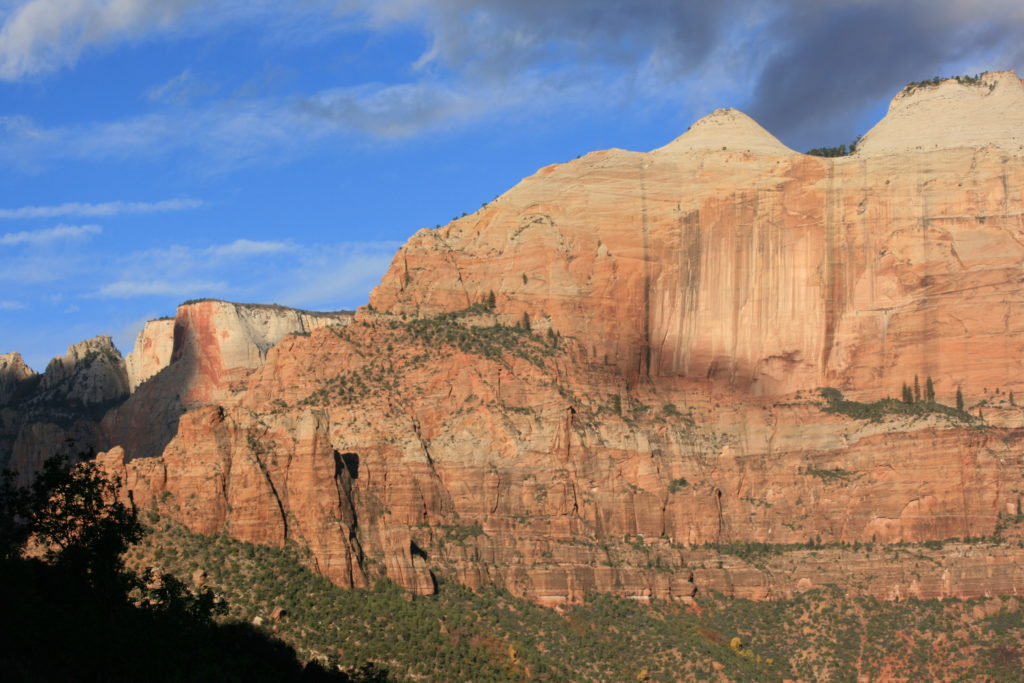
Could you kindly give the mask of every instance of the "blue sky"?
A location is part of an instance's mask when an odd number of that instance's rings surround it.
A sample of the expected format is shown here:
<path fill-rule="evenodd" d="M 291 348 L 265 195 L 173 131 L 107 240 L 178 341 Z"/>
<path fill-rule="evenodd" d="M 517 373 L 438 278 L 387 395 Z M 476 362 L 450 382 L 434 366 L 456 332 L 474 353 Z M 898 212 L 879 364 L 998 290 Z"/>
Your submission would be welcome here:
<path fill-rule="evenodd" d="M 39 371 L 71 342 L 108 333 L 126 353 L 144 320 L 168 314 L 185 298 L 211 297 L 330 310 L 362 305 L 401 242 L 413 233 L 475 209 L 544 165 L 610 146 L 644 151 L 667 143 L 702 115 L 724 105 L 744 109 L 796 150 L 848 141 L 874 124 L 902 83 L 935 76 L 1022 67 L 1024 10 L 1019 0 L 722 0 L 718 2 L 662 0 L 0 0 L 0 353 L 17 349 Z"/>

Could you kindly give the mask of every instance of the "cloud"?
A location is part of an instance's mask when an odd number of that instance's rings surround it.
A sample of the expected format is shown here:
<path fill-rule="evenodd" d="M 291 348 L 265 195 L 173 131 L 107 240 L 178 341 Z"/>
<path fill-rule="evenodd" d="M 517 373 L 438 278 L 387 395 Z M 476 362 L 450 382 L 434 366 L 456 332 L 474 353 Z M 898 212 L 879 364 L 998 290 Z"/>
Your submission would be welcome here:
<path fill-rule="evenodd" d="M 495 84 L 521 78 L 530 71 L 566 74 L 565 84 L 586 82 L 606 97 L 695 104 L 690 84 L 705 88 L 714 80 L 720 95 L 730 96 L 776 134 L 799 140 L 846 130 L 871 107 L 893 95 L 908 81 L 971 69 L 1018 68 L 1024 65 L 1024 44 L 1018 39 L 1024 29 L 1024 6 L 1017 0 L 806 0 L 725 0 L 721 2 L 641 0 L 626 3 L 610 0 L 365 0 L 360 5 L 369 25 L 381 30 L 407 25 L 420 26 L 431 43 L 415 64 L 421 70 L 442 69 L 469 83 Z M 611 74 L 621 87 L 601 88 Z"/>
<path fill-rule="evenodd" d="M 9 246 L 23 244 L 44 244 L 60 240 L 78 239 L 90 235 L 102 233 L 102 228 L 97 225 L 81 225 L 77 226 L 67 225 L 59 225 L 52 228 L 34 231 L 24 231 L 0 235 L 0 246 Z"/>
<path fill-rule="evenodd" d="M 470 93 L 443 83 L 426 81 L 391 85 L 370 85 L 325 91 L 299 103 L 303 110 L 339 128 L 385 138 L 409 137 L 433 128 L 469 118 L 494 108 L 497 103 L 484 92 Z"/>
<path fill-rule="evenodd" d="M 122 256 L 116 264 L 117 280 L 101 286 L 94 295 L 103 298 L 127 298 L 147 296 L 174 296 L 180 299 L 196 296 L 243 294 L 252 287 L 254 271 L 262 275 L 257 281 L 261 283 L 276 268 L 272 260 L 279 255 L 298 249 L 295 245 L 277 241 L 257 241 L 241 238 L 229 243 L 198 247 L 175 245 L 162 248 L 136 251 Z M 161 277 L 153 278 L 152 273 L 159 273 Z"/>
<path fill-rule="evenodd" d="M 107 43 L 127 40 L 154 31 L 166 30 L 175 24 L 191 6 L 200 4 L 201 0 L 29 0 L 7 14 L 0 32 L 0 79 L 11 80 L 72 64 L 87 48 Z"/>
<path fill-rule="evenodd" d="M 175 296 L 181 298 L 186 298 L 193 295 L 201 295 L 205 296 L 228 291 L 228 284 L 222 281 L 189 280 L 183 281 L 158 279 L 156 280 L 120 280 L 103 286 L 98 292 L 99 296 L 109 298 L 132 298 L 146 296 Z"/>
<path fill-rule="evenodd" d="M 160 159 L 178 151 L 197 152 L 207 172 L 309 152 L 326 140 L 409 138 L 503 116 L 543 116 L 551 110 L 564 112 L 659 106 L 678 110 L 687 122 L 718 106 L 739 106 L 796 148 L 847 140 L 864 118 L 908 81 L 944 74 L 1024 66 L 1024 5 L 1016 0 L 722 0 L 714 3 L 694 0 L 356 0 L 308 0 L 302 3 L 228 0 L 30 0 L 9 14 L 0 32 L 0 77 L 14 78 L 69 64 L 88 47 L 153 36 L 170 30 L 210 30 L 246 20 L 271 35 L 277 27 L 342 26 L 384 36 L 420 33 L 428 47 L 409 64 L 404 82 L 369 83 L 286 97 L 208 101 L 202 107 L 158 112 L 115 121 L 48 127 L 21 116 L 0 117 L 0 160 L 28 169 L 68 159 Z M 188 70 L 149 90 L 149 98 L 164 105 L 191 100 L 204 85 Z"/>
<path fill-rule="evenodd" d="M 145 93 L 145 97 L 152 102 L 180 105 L 190 104 L 195 98 L 214 94 L 219 90 L 219 86 L 211 83 L 206 83 L 194 75 L 189 68 L 161 84 L 149 88 Z"/>
<path fill-rule="evenodd" d="M 401 243 L 393 241 L 359 242 L 328 245 L 316 245 L 305 248 L 289 269 L 288 276 L 278 279 L 277 283 L 288 283 L 267 292 L 267 300 L 301 308 L 324 309 L 354 308 L 367 302 L 370 290 L 379 283 Z"/>
<path fill-rule="evenodd" d="M 89 51 L 124 43 L 177 34 L 207 34 L 239 22 L 263 23 L 268 34 L 276 39 L 307 44 L 346 25 L 346 0 L 304 0 L 300 2 L 282 2 L 278 0 L 0 0 L 0 80 L 16 80 L 70 66 Z M 172 85 L 164 95 L 182 95 L 181 90 Z"/>
<path fill-rule="evenodd" d="M 5 300 L 0 300 L 0 310 L 7 311 L 23 310 L 27 307 L 22 303 L 17 301 Z"/>
<path fill-rule="evenodd" d="M 175 199 L 155 202 L 133 202 L 117 201 L 95 204 L 75 202 L 49 206 L 30 206 L 13 209 L 0 209 L 0 219 L 15 219 L 48 218 L 66 216 L 114 216 L 125 213 L 140 214 L 196 209 L 204 205 L 203 201 L 187 199 Z"/>
<path fill-rule="evenodd" d="M 286 242 L 239 239 L 229 243 L 199 247 L 171 246 L 163 249 L 140 251 L 122 257 L 116 265 L 117 279 L 99 287 L 92 296 L 103 298 L 172 297 L 178 301 L 194 297 L 217 296 L 249 301 L 271 301 L 296 307 L 334 309 L 357 306 L 366 302 L 370 289 L 380 281 L 400 243 L 395 241 L 318 244 L 295 244 Z"/>
<path fill-rule="evenodd" d="M 793 0 L 767 28 L 768 34 L 779 37 L 760 71 L 749 112 L 766 127 L 782 137 L 837 136 L 852 125 L 869 108 L 891 97 L 908 81 L 993 69 L 1020 68 L 1024 62 L 1019 37 L 1024 28 L 1024 4 L 999 0 L 983 3 L 962 0 L 868 0 L 822 3 Z M 834 137 L 833 142 L 847 141 Z"/>
<path fill-rule="evenodd" d="M 244 257 L 273 254 L 294 250 L 295 247 L 286 243 L 270 241 L 254 241 L 246 239 L 239 239 L 229 244 L 219 245 L 207 248 L 204 253 L 210 257 L 219 258 Z"/>

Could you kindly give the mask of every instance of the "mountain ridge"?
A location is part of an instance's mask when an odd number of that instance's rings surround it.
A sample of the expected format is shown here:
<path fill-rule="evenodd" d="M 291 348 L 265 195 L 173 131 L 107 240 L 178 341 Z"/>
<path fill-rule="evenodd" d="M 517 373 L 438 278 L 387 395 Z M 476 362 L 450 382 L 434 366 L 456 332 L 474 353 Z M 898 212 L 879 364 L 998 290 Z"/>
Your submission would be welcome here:
<path fill-rule="evenodd" d="M 720 109 L 665 147 L 646 153 L 609 150 L 541 169 L 477 212 L 408 239 L 365 305 L 350 317 L 281 323 L 223 302 L 200 301 L 178 309 L 167 367 L 166 324 L 151 333 L 165 345 L 148 361 L 157 371 L 103 419 L 101 463 L 122 478 L 138 506 L 151 506 L 203 534 L 228 533 L 246 542 L 307 547 L 311 565 L 340 586 L 362 587 L 383 575 L 414 593 L 431 593 L 442 574 L 472 588 L 494 585 L 552 607 L 578 602 L 589 592 L 685 601 L 708 589 L 759 599 L 787 596 L 829 583 L 879 598 L 973 596 L 1024 590 L 1017 572 L 1024 550 L 1002 540 L 1022 538 L 1019 481 L 1024 475 L 1024 416 L 1011 394 L 1024 388 L 1024 299 L 1018 265 L 1024 258 L 1024 162 L 998 145 L 949 145 L 889 154 L 881 127 L 850 157 L 827 159 L 794 153 L 739 111 Z M 974 105 L 986 95 L 942 83 L 902 97 L 897 113 L 954 97 Z M 937 551 L 934 568 L 861 550 L 909 544 Z M 768 567 L 745 551 L 762 546 L 787 558 Z M 1008 76 L 998 76 L 991 97 L 1018 97 Z M 882 400 L 918 385 L 901 411 Z M 830 548 L 832 562 L 811 561 L 817 548 Z M 719 143 L 737 129 L 736 145 Z"/>

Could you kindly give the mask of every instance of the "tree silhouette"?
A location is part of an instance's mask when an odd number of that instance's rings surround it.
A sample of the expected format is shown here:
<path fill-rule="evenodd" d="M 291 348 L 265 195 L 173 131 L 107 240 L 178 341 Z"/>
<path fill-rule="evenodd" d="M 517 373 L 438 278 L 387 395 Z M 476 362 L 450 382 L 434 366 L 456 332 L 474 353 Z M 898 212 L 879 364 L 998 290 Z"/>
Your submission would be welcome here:
<path fill-rule="evenodd" d="M 196 594 L 175 577 L 151 568 L 144 581 L 125 568 L 121 556 L 144 532 L 134 509 L 118 499 L 120 483 L 89 461 L 69 468 L 63 458 L 50 458 L 30 487 L 16 487 L 11 471 L 0 474 L 0 612 L 11 627 L 0 641 L 0 669 L 5 680 L 46 681 L 171 681 L 192 680 L 247 681 L 387 681 L 389 672 L 372 664 L 351 672 L 331 671 L 319 665 L 300 662 L 293 648 L 246 623 L 216 624 L 211 616 L 224 608 L 207 589 Z"/>
<path fill-rule="evenodd" d="M 43 556 L 51 565 L 69 569 L 69 574 L 86 582 L 90 588 L 106 598 L 123 600 L 134 585 L 133 575 L 125 570 L 121 557 L 128 547 L 141 538 L 142 530 L 134 510 L 126 506 L 118 497 L 120 481 L 106 475 L 92 462 L 81 463 L 69 469 L 64 458 L 58 457 L 47 460 L 32 486 L 28 519 L 32 539 L 44 549 Z"/>

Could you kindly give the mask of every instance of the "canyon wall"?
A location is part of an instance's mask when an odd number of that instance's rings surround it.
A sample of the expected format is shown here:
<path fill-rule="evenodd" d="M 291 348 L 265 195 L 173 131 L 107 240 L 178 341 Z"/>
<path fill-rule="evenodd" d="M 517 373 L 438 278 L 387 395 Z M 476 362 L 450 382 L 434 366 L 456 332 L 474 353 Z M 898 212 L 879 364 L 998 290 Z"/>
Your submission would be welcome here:
<path fill-rule="evenodd" d="M 850 157 L 822 158 L 794 153 L 740 111 L 719 109 L 665 147 L 646 153 L 610 150 L 542 169 L 479 211 L 438 230 L 420 230 L 399 252 L 367 306 L 352 316 L 276 319 L 263 309 L 207 300 L 178 308 L 167 355 L 167 326 L 151 329 L 133 377 L 152 375 L 103 420 L 104 465 L 121 476 L 136 505 L 159 510 L 204 533 L 225 532 L 251 542 L 305 546 L 312 565 L 340 585 L 360 587 L 383 575 L 416 593 L 430 593 L 439 574 L 472 586 L 496 585 L 547 604 L 574 602 L 595 589 L 643 599 L 686 599 L 709 588 L 752 598 L 775 598 L 829 583 L 884 598 L 974 596 L 1021 591 L 1024 414 L 1012 394 L 1023 385 L 1021 304 L 1024 85 L 1014 74 L 1001 72 L 969 84 L 953 81 L 905 90 Z M 926 394 L 909 403 L 873 403 L 916 381 Z"/>
<path fill-rule="evenodd" d="M 669 145 L 645 154 L 612 150 L 543 169 L 479 211 L 439 230 L 420 230 L 402 249 L 370 301 L 377 310 L 423 315 L 460 309 L 494 292 L 510 323 L 527 313 L 534 324 L 587 340 L 590 352 L 634 378 L 679 377 L 704 380 L 750 395 L 778 395 L 832 384 L 857 393 L 898 394 L 902 382 L 931 375 L 943 396 L 995 387 L 1020 388 L 1022 348 L 1020 263 L 1024 256 L 1022 219 L 1024 87 L 1014 73 L 990 74 L 975 86 L 950 81 L 897 96 L 889 115 L 867 134 L 855 154 L 834 159 L 794 154 L 746 116 L 732 110 L 715 111 Z"/>
<path fill-rule="evenodd" d="M 149 321 L 139 333 L 134 350 L 123 359 L 108 335 L 71 345 L 64 356 L 52 359 L 42 375 L 33 372 L 15 352 L 0 356 L 0 462 L 18 472 L 22 481 L 28 481 L 46 458 L 58 454 L 73 458 L 111 446 L 111 442 L 152 443 L 156 455 L 174 432 L 177 418 L 183 409 L 215 399 L 227 386 L 261 364 L 270 348 L 288 334 L 306 334 L 325 325 L 344 325 L 352 318 L 350 312 L 320 313 L 273 305 L 241 304 L 206 299 L 181 305 L 175 318 Z M 142 396 L 129 406 L 122 405 L 141 388 Z"/>

